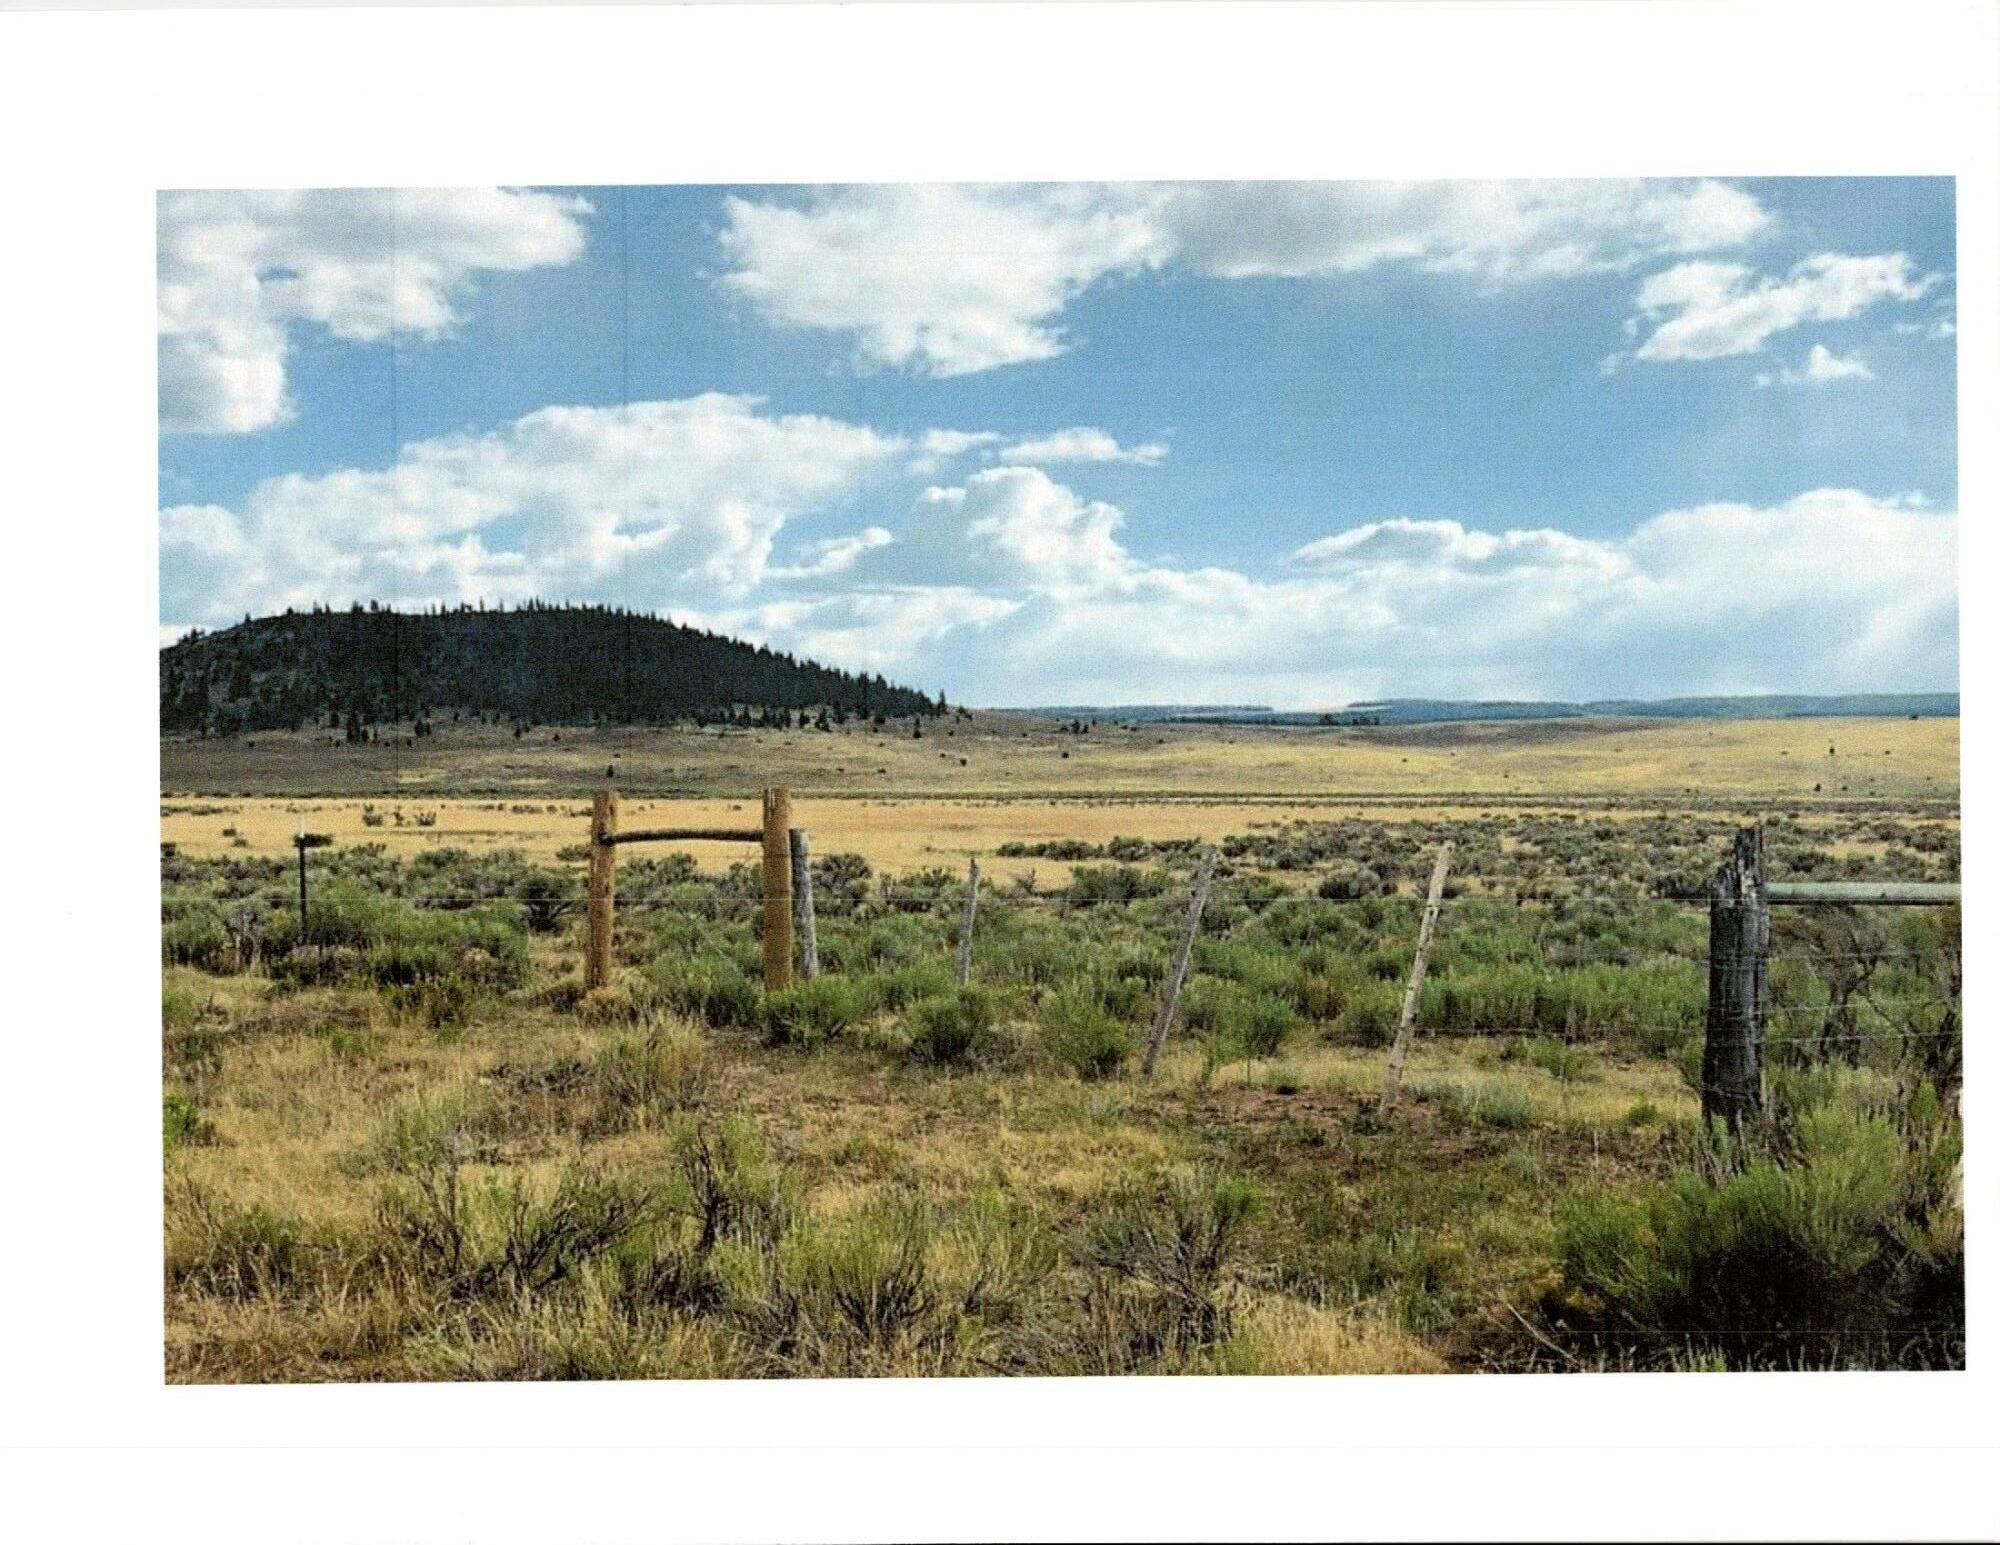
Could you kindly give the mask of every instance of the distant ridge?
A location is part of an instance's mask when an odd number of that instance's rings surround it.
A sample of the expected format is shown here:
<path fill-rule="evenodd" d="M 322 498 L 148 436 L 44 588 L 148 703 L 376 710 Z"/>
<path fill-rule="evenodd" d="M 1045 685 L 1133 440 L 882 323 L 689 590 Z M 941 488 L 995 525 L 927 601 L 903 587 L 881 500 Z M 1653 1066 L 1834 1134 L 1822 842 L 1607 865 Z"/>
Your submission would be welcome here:
<path fill-rule="evenodd" d="M 358 737 L 370 724 L 427 719 L 462 712 L 539 723 L 767 722 L 777 715 L 826 708 L 834 715 L 930 716 L 945 712 L 945 700 L 868 675 L 850 673 L 642 613 L 601 607 L 529 604 L 511 609 L 456 608 L 411 614 L 373 606 L 284 613 L 185 638 L 159 653 L 160 724 L 163 732 L 225 734 L 326 724 Z"/>
<path fill-rule="evenodd" d="M 1409 698 L 1359 702 L 1326 711 L 1191 708 L 1151 714 L 1152 718 L 1181 722 L 1298 725 L 1343 724 L 1413 724 L 1447 722 L 1566 719 L 1588 717 L 1755 719 L 1811 717 L 1959 717 L 1959 693 L 1880 694 L 1700 696 L 1659 699 L 1609 699 L 1574 702 L 1551 700 L 1452 700 Z M 1117 718 L 1127 711 L 1111 708 L 1098 711 L 1100 717 Z"/>
<path fill-rule="evenodd" d="M 1267 705 L 1143 705 L 1124 704 L 1120 705 L 1058 705 L 1000 709 L 994 711 L 1030 716 L 1075 719 L 1113 719 L 1129 722 L 1159 722 L 1206 716 L 1234 716 L 1248 718 L 1272 715 L 1276 712 Z"/>

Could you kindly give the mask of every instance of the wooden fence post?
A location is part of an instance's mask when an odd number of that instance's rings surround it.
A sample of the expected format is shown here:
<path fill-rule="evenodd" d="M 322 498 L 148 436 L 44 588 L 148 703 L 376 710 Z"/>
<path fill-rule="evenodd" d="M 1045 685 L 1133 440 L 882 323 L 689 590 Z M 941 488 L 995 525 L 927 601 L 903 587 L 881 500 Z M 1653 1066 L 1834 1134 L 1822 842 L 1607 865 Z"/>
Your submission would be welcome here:
<path fill-rule="evenodd" d="M 763 797 L 763 981 L 767 992 L 781 991 L 791 986 L 793 957 L 790 830 L 791 824 L 789 791 L 781 786 L 766 787 Z"/>
<path fill-rule="evenodd" d="M 1702 1068 L 1702 1107 L 1704 1120 L 1723 1119 L 1732 1130 L 1762 1107 L 1762 1049 L 1767 991 L 1767 962 L 1770 922 L 1761 827 L 1750 827 L 1738 832 L 1731 857 L 1719 867 L 1710 885 L 1709 989 Z"/>
<path fill-rule="evenodd" d="M 608 986 L 611 974 L 614 910 L 616 848 L 613 840 L 617 827 L 618 797 L 608 789 L 595 794 L 592 817 L 587 900 L 587 932 L 585 974 L 586 991 Z"/>
<path fill-rule="evenodd" d="M 808 833 L 804 829 L 794 828 L 789 831 L 789 842 L 795 928 L 798 936 L 800 973 L 805 980 L 816 979 L 819 973 L 816 938 L 816 928 Z"/>
<path fill-rule="evenodd" d="M 969 982 L 972 958 L 972 944 L 976 915 L 980 875 L 977 858 L 970 858 L 961 934 L 956 958 L 956 978 L 958 985 L 965 986 Z"/>
<path fill-rule="evenodd" d="M 1398 1029 L 1388 1060 L 1384 1089 L 1378 1108 L 1378 1116 L 1386 1117 L 1393 1107 L 1400 1091 L 1404 1070 L 1414 1033 L 1421 992 L 1427 968 L 1427 958 L 1440 912 L 1445 881 L 1454 845 L 1448 841 L 1439 850 L 1430 880 L 1425 907 L 1420 921 L 1417 944 L 1410 978 L 1400 1015 Z"/>
<path fill-rule="evenodd" d="M 1187 976 L 1193 947 L 1217 862 L 1217 849 L 1208 847 L 1195 879 L 1182 933 L 1163 986 L 1161 999 L 1144 1051 L 1141 1066 L 1142 1076 L 1150 1077 L 1154 1071 L 1159 1053 L 1172 1024 L 1179 996 Z"/>

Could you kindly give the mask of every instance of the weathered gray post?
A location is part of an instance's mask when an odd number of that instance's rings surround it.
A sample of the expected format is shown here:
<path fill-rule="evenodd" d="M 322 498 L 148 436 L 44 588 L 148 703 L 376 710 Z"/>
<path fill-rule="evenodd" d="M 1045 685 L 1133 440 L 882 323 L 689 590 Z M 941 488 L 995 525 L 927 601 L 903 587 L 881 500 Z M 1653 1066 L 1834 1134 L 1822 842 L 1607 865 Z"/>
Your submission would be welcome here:
<path fill-rule="evenodd" d="M 762 834 L 763 918 L 763 976 L 766 993 L 790 989 L 793 975 L 790 795 L 786 787 L 772 786 L 764 789 Z"/>
<path fill-rule="evenodd" d="M 961 935 L 958 946 L 956 962 L 956 982 L 962 987 L 969 983 L 972 958 L 972 944 L 977 907 L 979 884 L 979 869 L 976 857 L 972 857 L 969 862 Z"/>
<path fill-rule="evenodd" d="M 618 800 L 610 790 L 599 790 L 594 797 L 590 838 L 586 922 L 585 988 L 591 990 L 607 987 L 611 976 L 614 921 L 616 854 L 614 843 L 617 830 Z"/>
<path fill-rule="evenodd" d="M 1183 930 L 1165 982 L 1157 1011 L 1142 1057 L 1141 1073 L 1149 1078 L 1153 1073 L 1159 1053 L 1173 1022 L 1178 1000 L 1187 976 L 1193 947 L 1217 862 L 1217 850 L 1210 846 L 1206 851 L 1194 882 Z"/>
<path fill-rule="evenodd" d="M 795 929 L 798 937 L 801 977 L 807 980 L 815 979 L 819 973 L 808 833 L 804 829 L 792 828 L 789 835 Z"/>
<path fill-rule="evenodd" d="M 1411 974 L 1400 1013 L 1398 1029 L 1387 1063 L 1384 1089 L 1378 1105 L 1378 1117 L 1386 1117 L 1393 1107 L 1399 1094 L 1405 1066 L 1414 1036 L 1415 1024 L 1427 968 L 1428 954 L 1440 913 L 1445 883 L 1453 851 L 1453 842 L 1447 841 L 1441 846 L 1435 861 L 1420 922 Z"/>
<path fill-rule="evenodd" d="M 1719 867 L 1710 885 L 1709 987 L 1702 1069 L 1702 1108 L 1705 1121 L 1720 1118 L 1733 1129 L 1762 1108 L 1762 1051 L 1767 993 L 1767 957 L 1771 930 L 1761 827 L 1749 827 L 1738 832 L 1731 857 Z"/>

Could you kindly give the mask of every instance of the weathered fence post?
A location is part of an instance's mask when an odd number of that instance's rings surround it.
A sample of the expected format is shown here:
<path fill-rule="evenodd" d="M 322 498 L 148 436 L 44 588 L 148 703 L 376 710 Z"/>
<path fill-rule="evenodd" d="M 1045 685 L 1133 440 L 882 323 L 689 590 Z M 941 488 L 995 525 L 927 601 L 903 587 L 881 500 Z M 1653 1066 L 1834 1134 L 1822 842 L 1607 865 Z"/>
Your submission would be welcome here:
<path fill-rule="evenodd" d="M 618 834 L 618 795 L 601 788 L 590 810 L 590 889 L 586 903 L 586 938 L 584 942 L 584 990 L 610 986 L 612 978 L 612 905 L 618 881 L 618 850 L 612 841 Z"/>
<path fill-rule="evenodd" d="M 1731 857 L 1717 869 L 1710 889 L 1709 989 L 1702 1068 L 1702 1112 L 1705 1120 L 1722 1119 L 1733 1129 L 1762 1107 L 1762 1047 L 1765 1015 L 1770 918 L 1761 827 L 1750 827 L 1738 832 Z"/>
<path fill-rule="evenodd" d="M 298 859 L 299 935 L 301 945 L 308 941 L 308 894 L 306 854 L 307 850 L 306 836 L 303 827 L 295 839 Z"/>
<path fill-rule="evenodd" d="M 789 833 L 789 842 L 795 928 L 798 936 L 800 974 L 807 981 L 819 976 L 813 889 L 810 865 L 809 836 L 804 829 L 792 828 Z"/>
<path fill-rule="evenodd" d="M 1149 1078 L 1153 1073 L 1160 1050 L 1172 1024 L 1178 1000 L 1188 972 L 1193 947 L 1217 862 L 1217 849 L 1208 847 L 1194 882 L 1183 930 L 1162 989 L 1162 997 L 1142 1056 L 1141 1073 Z"/>
<path fill-rule="evenodd" d="M 1388 1060 L 1384 1089 L 1378 1108 L 1378 1116 L 1387 1116 L 1397 1100 L 1414 1032 L 1421 992 L 1427 968 L 1427 958 L 1440 912 L 1445 881 L 1454 845 L 1448 840 L 1439 850 L 1430 879 L 1425 907 L 1420 922 L 1410 979 L 1401 1011 L 1397 1033 Z"/>
<path fill-rule="evenodd" d="M 617 796 L 607 789 L 595 794 L 592 817 L 587 898 L 587 935 L 585 973 L 586 991 L 609 985 L 612 960 L 616 848 L 613 840 L 617 826 Z"/>
<path fill-rule="evenodd" d="M 782 786 L 766 787 L 763 797 L 763 973 L 766 992 L 776 992 L 791 987 L 793 958 L 790 817 L 789 791 Z"/>
<path fill-rule="evenodd" d="M 961 934 L 956 957 L 956 980 L 959 986 L 967 986 L 970 976 L 972 957 L 972 944 L 976 915 L 980 875 L 977 858 L 970 858 Z"/>

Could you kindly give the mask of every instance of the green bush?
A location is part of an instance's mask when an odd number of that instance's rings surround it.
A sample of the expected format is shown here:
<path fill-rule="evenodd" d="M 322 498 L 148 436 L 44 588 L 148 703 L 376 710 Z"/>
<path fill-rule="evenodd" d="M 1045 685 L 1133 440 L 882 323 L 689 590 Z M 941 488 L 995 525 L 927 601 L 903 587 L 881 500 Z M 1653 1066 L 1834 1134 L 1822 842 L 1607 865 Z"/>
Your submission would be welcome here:
<path fill-rule="evenodd" d="M 465 1001 L 478 992 L 509 990 L 523 985 L 528 976 L 529 958 L 518 909 L 510 903 L 491 903 L 456 911 L 416 908 L 389 897 L 329 885 L 313 902 L 303 937 L 295 916 L 287 915 L 271 927 L 271 976 L 285 985 L 300 987 L 359 981 L 400 992 L 401 1003 L 438 1023 L 458 1018 Z"/>
<path fill-rule="evenodd" d="M 917 1002 L 905 1017 L 910 1035 L 908 1053 L 914 1061 L 933 1066 L 967 1066 L 992 1057 L 998 1049 L 999 1004 L 991 990 L 975 984 Z"/>
<path fill-rule="evenodd" d="M 1248 1057 L 1267 1058 L 1275 1056 L 1296 1027 L 1299 1016 L 1291 1004 L 1280 998 L 1260 995 L 1249 1003 L 1242 1017 L 1240 1031 L 1243 1049 Z"/>
<path fill-rule="evenodd" d="M 1072 902 L 1079 906 L 1126 903 L 1139 899 L 1164 894 L 1169 877 L 1164 870 L 1143 869 L 1127 864 L 1079 865 L 1072 872 L 1069 893 Z"/>
<path fill-rule="evenodd" d="M 1100 993 L 1081 983 L 1052 995 L 1041 1006 L 1039 1019 L 1042 1045 L 1051 1058 L 1089 1082 L 1115 1076 L 1136 1049 L 1137 1037 L 1133 1028 L 1107 1011 Z"/>
<path fill-rule="evenodd" d="M 760 987 L 734 962 L 712 959 L 701 959 L 656 969 L 653 974 L 662 1002 L 671 1009 L 719 1030 L 750 1028 L 761 1024 L 764 1007 Z"/>
<path fill-rule="evenodd" d="M 847 977 L 821 976 L 765 996 L 762 1006 L 763 1037 L 769 1045 L 809 1047 L 841 1036 L 866 1019 L 869 1007 L 865 994 Z"/>
<path fill-rule="evenodd" d="M 216 974 L 227 973 L 235 968 L 235 952 L 227 926 L 219 909 L 209 904 L 196 904 L 180 909 L 177 915 L 164 922 L 162 929 L 162 954 L 164 964 L 186 966 Z"/>
<path fill-rule="evenodd" d="M 163 1098 L 163 1152 L 169 1157 L 182 1145 L 211 1142 L 215 1132 L 193 1100 L 175 1093 L 166 1093 Z"/>
<path fill-rule="evenodd" d="M 1670 1351 L 1708 1351 L 1734 1367 L 1961 1366 L 1964 1354 L 1963 1212 L 1959 1186 L 1960 1132 L 1925 1085 L 1893 1115 L 1878 1106 L 1865 1086 L 1843 1081 L 1822 1103 L 1776 1112 L 1771 1130 L 1722 1146 L 1636 1200 L 1601 1193 L 1580 1198 L 1566 1212 L 1558 1244 L 1564 1286 L 1550 1308 L 1556 1324 L 1582 1340 L 1628 1348 L 1643 1361 L 1656 1361 Z"/>
<path fill-rule="evenodd" d="M 1333 866 L 1322 878 L 1316 888 L 1316 894 L 1322 899 L 1332 901 L 1354 900 L 1384 894 L 1389 888 L 1376 870 L 1356 862 L 1344 861 Z"/>

